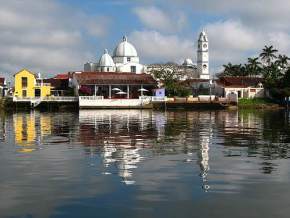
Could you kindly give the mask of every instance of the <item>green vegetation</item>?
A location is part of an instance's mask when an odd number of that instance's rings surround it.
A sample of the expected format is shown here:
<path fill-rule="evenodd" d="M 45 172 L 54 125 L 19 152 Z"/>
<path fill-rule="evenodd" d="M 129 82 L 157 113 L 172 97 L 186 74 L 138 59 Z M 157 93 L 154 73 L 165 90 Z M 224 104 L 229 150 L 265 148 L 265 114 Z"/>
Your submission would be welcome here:
<path fill-rule="evenodd" d="M 240 99 L 239 100 L 239 104 L 242 105 L 252 105 L 267 104 L 272 104 L 274 103 L 271 99 L 267 98 L 249 98 L 251 99 L 246 98 L 242 98 Z"/>
<path fill-rule="evenodd" d="M 186 97 L 191 94 L 191 90 L 189 88 L 182 85 L 179 82 L 181 75 L 181 74 L 176 66 L 172 64 L 165 67 L 161 67 L 160 65 L 160 69 L 153 72 L 153 77 L 157 80 L 161 81 L 161 82 L 165 88 L 166 92 L 166 95 L 169 97 L 175 97 L 173 96 L 182 97 Z"/>
<path fill-rule="evenodd" d="M 234 64 L 228 63 L 227 65 L 223 65 L 224 69 L 217 77 L 226 76 L 239 76 L 262 77 L 264 80 L 264 87 L 267 88 L 272 96 L 278 99 L 282 99 L 287 96 L 290 96 L 290 67 L 288 63 L 289 59 L 286 55 L 278 54 L 278 50 L 273 48 L 273 46 L 265 46 L 259 56 L 260 57 L 248 58 L 247 64 Z"/>
<path fill-rule="evenodd" d="M 240 100 L 239 98 L 238 106 L 242 108 L 276 108 L 280 106 L 277 103 L 272 100 L 268 98 L 251 98 L 249 99 L 245 98 L 241 98 Z"/>

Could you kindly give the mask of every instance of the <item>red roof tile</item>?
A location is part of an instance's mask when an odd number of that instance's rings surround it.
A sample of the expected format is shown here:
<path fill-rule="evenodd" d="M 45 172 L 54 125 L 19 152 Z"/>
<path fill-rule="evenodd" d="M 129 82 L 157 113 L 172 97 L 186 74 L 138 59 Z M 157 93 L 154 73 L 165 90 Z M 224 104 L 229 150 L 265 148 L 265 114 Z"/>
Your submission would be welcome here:
<path fill-rule="evenodd" d="M 218 84 L 224 87 L 235 87 L 239 88 L 254 87 L 258 85 L 259 83 L 263 83 L 263 78 L 251 77 L 222 77 L 217 80 L 217 84 Z"/>
<path fill-rule="evenodd" d="M 65 74 L 58 74 L 52 79 L 66 80 L 70 79 L 69 78 L 69 74 L 67 73 L 63 73 Z"/>
<path fill-rule="evenodd" d="M 81 72 L 79 73 L 74 73 L 74 78 L 76 78 L 80 85 L 97 84 L 133 84 L 140 85 L 138 84 L 156 85 L 157 83 L 151 75 L 147 74 L 126 73 L 110 72 Z"/>

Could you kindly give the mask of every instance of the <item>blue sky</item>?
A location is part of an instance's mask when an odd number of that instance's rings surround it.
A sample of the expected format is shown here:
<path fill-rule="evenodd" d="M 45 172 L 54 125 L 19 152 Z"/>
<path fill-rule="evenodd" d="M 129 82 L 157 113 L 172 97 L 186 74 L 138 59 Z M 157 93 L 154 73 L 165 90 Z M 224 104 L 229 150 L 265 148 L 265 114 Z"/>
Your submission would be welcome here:
<path fill-rule="evenodd" d="M 0 12 L 0 71 L 4 75 L 10 76 L 22 68 L 27 68 L 33 71 L 42 73 L 48 76 L 58 73 L 83 69 L 83 64 L 87 61 L 93 61 L 97 62 L 104 49 L 108 48 L 111 53 L 123 35 L 127 35 L 129 41 L 136 47 L 142 63 L 148 64 L 152 63 L 173 61 L 180 63 L 186 58 L 191 58 L 196 62 L 196 41 L 200 30 L 205 29 L 209 36 L 210 56 L 210 69 L 212 74 L 219 72 L 224 64 L 229 62 L 236 63 L 245 62 L 247 57 L 257 55 L 264 46 L 272 44 L 283 54 L 289 55 L 290 49 L 290 30 L 288 22 L 290 18 L 290 1 L 286 0 L 214 0 L 118 0 L 27 0 L 23 1 L 15 0 L 6 1 L 0 0 L 1 5 Z"/>

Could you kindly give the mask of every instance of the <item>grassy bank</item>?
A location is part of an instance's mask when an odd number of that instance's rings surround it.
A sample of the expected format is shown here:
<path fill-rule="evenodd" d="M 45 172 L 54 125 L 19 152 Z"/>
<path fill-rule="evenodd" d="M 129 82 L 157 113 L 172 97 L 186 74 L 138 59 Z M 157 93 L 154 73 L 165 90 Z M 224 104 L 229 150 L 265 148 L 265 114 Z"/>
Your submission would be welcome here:
<path fill-rule="evenodd" d="M 284 107 L 278 104 L 272 100 L 268 98 L 250 98 L 252 99 L 241 98 L 240 100 L 239 98 L 238 106 L 239 108 L 256 109 L 277 109 L 282 108 Z"/>

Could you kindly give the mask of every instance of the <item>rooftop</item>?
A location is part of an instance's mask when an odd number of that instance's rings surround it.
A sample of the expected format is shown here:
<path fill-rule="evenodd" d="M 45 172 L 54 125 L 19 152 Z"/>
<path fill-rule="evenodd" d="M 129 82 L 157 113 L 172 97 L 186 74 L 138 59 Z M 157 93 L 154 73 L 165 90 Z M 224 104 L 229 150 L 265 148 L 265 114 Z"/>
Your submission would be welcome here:
<path fill-rule="evenodd" d="M 76 73 L 72 76 L 78 81 L 80 85 L 97 84 L 127 84 L 131 84 L 138 85 L 145 84 L 156 85 L 157 83 L 151 75 L 147 74 L 137 74 L 129 72 L 130 73 L 109 72 L 83 72 L 79 73 Z"/>

